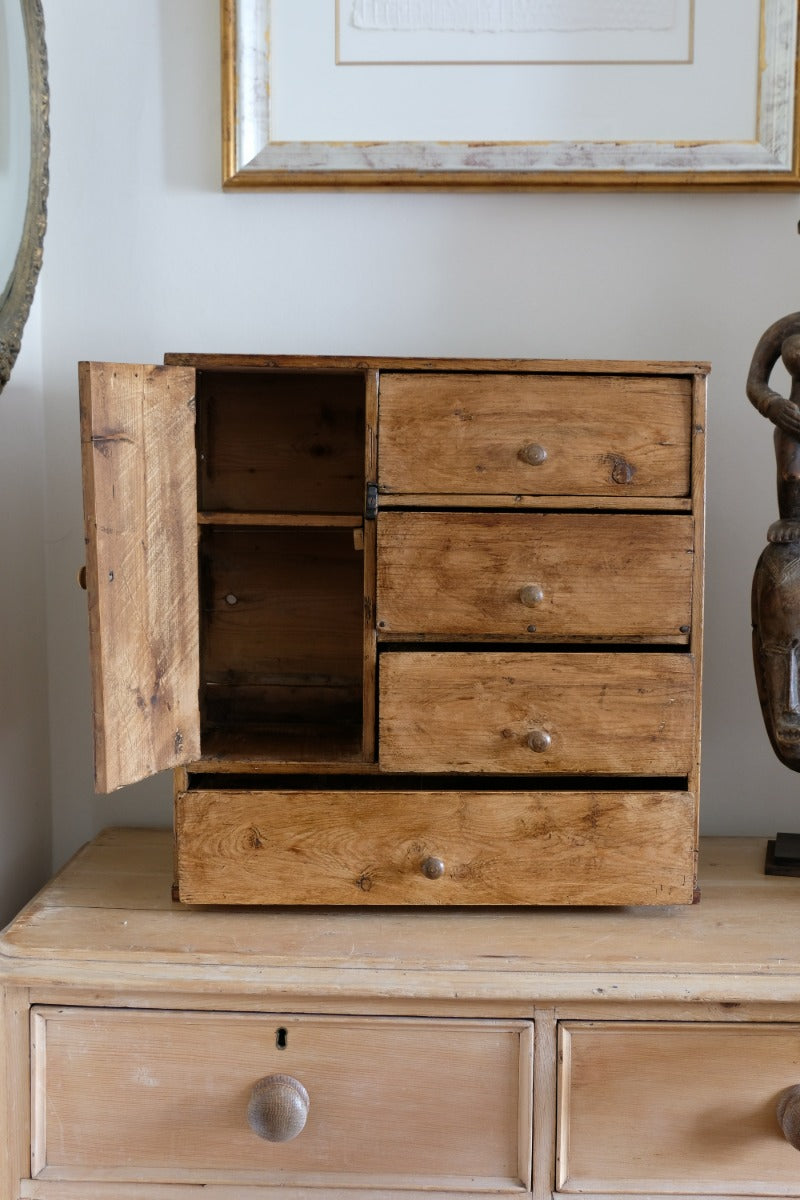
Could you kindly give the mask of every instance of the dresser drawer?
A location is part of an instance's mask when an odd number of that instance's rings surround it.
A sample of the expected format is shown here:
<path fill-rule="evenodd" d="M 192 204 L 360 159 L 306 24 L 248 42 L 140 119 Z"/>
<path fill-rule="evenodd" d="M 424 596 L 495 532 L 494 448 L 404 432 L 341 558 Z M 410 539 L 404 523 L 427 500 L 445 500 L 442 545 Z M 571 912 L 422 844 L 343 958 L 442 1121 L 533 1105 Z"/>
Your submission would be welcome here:
<path fill-rule="evenodd" d="M 548 374 L 476 374 L 454 373 L 382 373 L 380 380 L 379 490 L 387 494 L 456 495 L 643 497 L 684 497 L 689 496 L 692 383 L 689 377 L 671 376 Z"/>
<path fill-rule="evenodd" d="M 629 652 L 408 652 L 384 652 L 380 657 L 379 758 L 381 770 L 507 772 L 545 774 L 687 775 L 693 762 L 695 684 L 693 657 L 687 653 Z"/>
<path fill-rule="evenodd" d="M 667 904 L 691 902 L 694 888 L 695 797 L 680 791 L 513 791 L 475 788 L 474 784 L 457 790 L 324 790 L 189 791 L 176 797 L 177 867 L 181 901 L 192 903 L 334 904 L 338 905 Z"/>
<path fill-rule="evenodd" d="M 313 1188 L 353 1187 L 515 1191 L 529 1186 L 532 1077 L 532 1024 L 520 1021 L 313 1017 L 145 1011 L 39 1008 L 33 1011 L 33 1175 L 44 1179 L 289 1185 Z M 275 1074 L 299 1081 L 309 1096 L 306 1125 L 292 1141 L 270 1142 L 257 1135 L 248 1125 L 248 1107 L 255 1082 Z M 285 1109 L 276 1101 L 275 1121 L 280 1121 Z"/>
<path fill-rule="evenodd" d="M 595 1023 L 566 1023 L 560 1030 L 560 1117 L 558 1143 L 557 1189 L 564 1193 L 734 1195 L 798 1195 L 800 1191 L 800 1154 L 784 1140 L 776 1119 L 776 1102 L 782 1091 L 800 1080 L 800 1025 Z"/>
<path fill-rule="evenodd" d="M 377 628 L 383 636 L 475 639 L 496 637 L 542 640 L 616 640 L 687 643 L 690 631 L 693 563 L 693 521 L 689 515 L 549 513 L 384 512 L 378 516 Z"/>

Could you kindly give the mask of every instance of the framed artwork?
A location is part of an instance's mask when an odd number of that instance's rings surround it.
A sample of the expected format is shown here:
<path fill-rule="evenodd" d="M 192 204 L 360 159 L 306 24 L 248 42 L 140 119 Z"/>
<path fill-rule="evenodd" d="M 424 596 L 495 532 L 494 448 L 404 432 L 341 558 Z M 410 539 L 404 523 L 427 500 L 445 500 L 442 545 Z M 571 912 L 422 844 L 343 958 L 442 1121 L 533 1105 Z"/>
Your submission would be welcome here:
<path fill-rule="evenodd" d="M 223 182 L 226 187 L 390 186 L 419 187 L 796 187 L 800 183 L 796 68 L 799 0 L 222 0 L 223 122 Z"/>

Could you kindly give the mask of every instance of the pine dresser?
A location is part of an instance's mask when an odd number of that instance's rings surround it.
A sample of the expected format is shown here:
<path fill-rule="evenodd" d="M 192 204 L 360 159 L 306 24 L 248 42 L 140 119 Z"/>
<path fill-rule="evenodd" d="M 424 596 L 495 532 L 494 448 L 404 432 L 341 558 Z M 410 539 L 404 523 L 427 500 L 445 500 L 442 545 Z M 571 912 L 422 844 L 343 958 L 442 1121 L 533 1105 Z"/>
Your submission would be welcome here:
<path fill-rule="evenodd" d="M 197 908 L 172 901 L 172 837 L 168 830 L 108 830 L 83 849 L 0 936 L 2 1027 L 0 1050 L 0 1200 L 430 1200 L 526 1198 L 800 1197 L 800 879 L 765 877 L 763 841 L 707 839 L 700 850 L 701 903 L 663 908 Z"/>

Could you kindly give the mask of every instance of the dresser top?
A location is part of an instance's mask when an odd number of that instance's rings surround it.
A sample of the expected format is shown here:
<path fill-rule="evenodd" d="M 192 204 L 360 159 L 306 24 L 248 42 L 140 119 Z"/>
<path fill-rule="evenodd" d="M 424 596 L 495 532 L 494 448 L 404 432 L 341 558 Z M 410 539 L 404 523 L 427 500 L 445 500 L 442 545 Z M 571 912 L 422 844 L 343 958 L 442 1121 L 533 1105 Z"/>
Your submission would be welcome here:
<path fill-rule="evenodd" d="M 342 996 L 511 1000 L 534 995 L 543 1002 L 582 997 L 628 1000 L 800 1001 L 800 879 L 764 877 L 764 840 L 724 838 L 703 841 L 700 867 L 701 903 L 689 907 L 592 909 L 250 909 L 186 908 L 171 901 L 172 839 L 169 831 L 110 829 L 89 844 L 30 903 L 0 937 L 0 981 L 102 987 L 138 982 L 152 989 L 181 987 L 242 995 L 296 992 Z"/>

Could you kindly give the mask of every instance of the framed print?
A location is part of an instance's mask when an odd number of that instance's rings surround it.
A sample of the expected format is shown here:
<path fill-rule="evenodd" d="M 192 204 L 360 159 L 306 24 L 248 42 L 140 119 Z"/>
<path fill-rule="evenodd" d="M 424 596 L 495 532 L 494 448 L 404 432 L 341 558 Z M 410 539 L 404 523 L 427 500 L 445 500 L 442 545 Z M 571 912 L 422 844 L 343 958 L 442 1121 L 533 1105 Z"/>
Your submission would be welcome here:
<path fill-rule="evenodd" d="M 545 187 L 794 187 L 798 186 L 797 77 L 798 0 L 222 0 L 223 122 L 223 182 L 226 187 L 390 186 Z"/>

